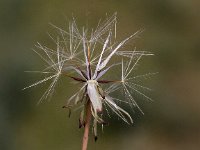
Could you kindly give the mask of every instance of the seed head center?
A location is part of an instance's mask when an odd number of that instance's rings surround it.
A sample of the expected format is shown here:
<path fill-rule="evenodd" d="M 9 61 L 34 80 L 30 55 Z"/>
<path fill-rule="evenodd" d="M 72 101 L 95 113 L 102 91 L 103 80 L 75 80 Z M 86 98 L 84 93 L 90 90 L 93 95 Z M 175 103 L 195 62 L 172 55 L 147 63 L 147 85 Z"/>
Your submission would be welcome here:
<path fill-rule="evenodd" d="M 90 83 L 97 84 L 99 83 L 95 80 L 88 80 L 87 83 Z"/>

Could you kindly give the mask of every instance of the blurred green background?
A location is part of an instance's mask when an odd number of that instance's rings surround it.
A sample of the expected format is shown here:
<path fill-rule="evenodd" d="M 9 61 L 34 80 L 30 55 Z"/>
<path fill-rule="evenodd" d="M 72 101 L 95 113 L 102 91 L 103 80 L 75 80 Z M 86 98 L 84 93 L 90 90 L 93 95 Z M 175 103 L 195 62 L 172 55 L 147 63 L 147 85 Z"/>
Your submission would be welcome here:
<path fill-rule="evenodd" d="M 194 0 L 156 0 L 152 1 L 138 0 L 87 0 L 83 1 L 79 0 L 0 0 L 0 113 L 0 150 L 80 150 L 83 130 L 78 129 L 78 113 L 73 113 L 70 119 L 68 117 L 68 112 L 61 108 L 67 99 L 74 90 L 70 90 L 70 85 L 66 82 L 59 83 L 53 98 L 50 102 L 45 102 L 37 106 L 36 104 L 47 85 L 39 86 L 25 91 L 20 90 L 40 78 L 40 76 L 33 74 L 23 73 L 27 70 L 37 70 L 42 69 L 42 64 L 40 59 L 31 49 L 37 41 L 48 44 L 51 41 L 46 33 L 51 32 L 52 28 L 50 27 L 49 22 L 61 27 L 67 24 L 66 18 L 69 19 L 73 15 L 77 20 L 79 26 L 87 24 L 94 27 L 98 22 L 100 18 L 105 18 L 106 13 L 111 14 L 118 11 L 118 37 L 122 39 L 141 28 L 146 28 L 140 38 L 134 44 L 138 49 L 152 51 L 156 56 L 150 57 L 139 66 L 147 72 L 160 72 L 152 78 L 147 80 L 150 86 L 154 91 L 150 94 L 154 102 L 149 103 L 138 97 L 140 105 L 145 114 L 144 116 L 136 112 L 133 116 L 135 123 L 131 126 L 115 119 L 110 119 L 110 125 L 104 128 L 104 132 L 99 128 L 99 140 L 95 143 L 91 135 L 89 143 L 89 150 L 108 150 L 112 149 L 119 150 L 123 149 L 128 150 L 197 150 L 200 146 L 200 9 L 199 11 L 200 1 Z"/>

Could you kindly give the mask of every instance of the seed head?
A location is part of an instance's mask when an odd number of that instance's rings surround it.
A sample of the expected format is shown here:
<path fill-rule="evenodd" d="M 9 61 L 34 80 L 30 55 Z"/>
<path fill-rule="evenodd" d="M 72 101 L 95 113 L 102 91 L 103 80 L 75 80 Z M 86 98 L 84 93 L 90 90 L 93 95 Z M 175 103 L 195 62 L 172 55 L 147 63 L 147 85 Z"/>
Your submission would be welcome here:
<path fill-rule="evenodd" d="M 50 80 L 52 81 L 50 85 L 41 98 L 39 102 L 50 97 L 54 91 L 57 82 L 62 75 L 70 78 L 81 84 L 81 86 L 77 88 L 77 92 L 70 97 L 64 107 L 67 108 L 71 108 L 77 106 L 82 109 L 79 120 L 79 127 L 83 127 L 86 120 L 86 107 L 89 101 L 91 103 L 90 107 L 93 118 L 93 131 L 96 140 L 97 134 L 97 123 L 104 125 L 105 123 L 105 112 L 109 117 L 111 110 L 120 118 L 127 123 L 133 123 L 133 120 L 129 113 L 118 105 L 120 103 L 128 104 L 132 108 L 136 107 L 143 113 L 139 106 L 137 104 L 133 95 L 134 92 L 144 97 L 149 100 L 152 100 L 139 89 L 151 90 L 150 89 L 134 82 L 138 78 L 151 75 L 151 73 L 143 75 L 133 76 L 135 69 L 142 57 L 152 55 L 151 53 L 144 51 L 137 51 L 135 47 L 131 50 L 124 50 L 127 43 L 132 39 L 132 40 L 138 37 L 142 30 L 140 30 L 131 35 L 120 42 L 117 42 L 116 37 L 116 29 L 117 20 L 116 13 L 104 21 L 99 23 L 95 30 L 89 30 L 84 27 L 78 28 L 74 18 L 69 24 L 68 32 L 54 25 L 52 25 L 59 33 L 56 39 L 50 36 L 56 45 L 56 50 L 43 46 L 38 42 L 36 46 L 38 51 L 34 50 L 48 66 L 42 71 L 36 71 L 34 72 L 50 75 L 23 89 L 32 87 L 41 84 Z M 112 74 L 106 78 L 104 77 L 107 72 L 115 68 L 119 68 L 121 76 L 120 74 L 117 80 L 114 80 Z M 117 91 L 123 91 L 121 95 L 121 99 L 115 97 L 113 93 Z"/>

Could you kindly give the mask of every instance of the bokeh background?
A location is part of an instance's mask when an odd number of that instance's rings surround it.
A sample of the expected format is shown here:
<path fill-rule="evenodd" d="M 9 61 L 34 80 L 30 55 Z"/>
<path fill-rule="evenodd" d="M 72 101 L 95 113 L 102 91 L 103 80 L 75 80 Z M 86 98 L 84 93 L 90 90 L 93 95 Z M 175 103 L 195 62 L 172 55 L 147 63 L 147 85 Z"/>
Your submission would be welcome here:
<path fill-rule="evenodd" d="M 141 28 L 146 28 L 140 39 L 133 43 L 138 49 L 152 51 L 155 55 L 142 62 L 140 67 L 145 69 L 146 72 L 158 72 L 160 73 L 145 81 L 154 91 L 149 94 L 155 102 L 148 102 L 139 97 L 137 98 L 145 115 L 142 115 L 136 111 L 133 115 L 135 122 L 132 126 L 127 125 L 121 121 L 114 119 L 110 119 L 110 125 L 104 128 L 104 133 L 99 127 L 99 140 L 95 143 L 91 135 L 89 143 L 89 150 L 108 150 L 112 149 L 119 150 L 185 150 L 198 150 L 200 146 L 200 9 L 199 11 L 200 1 L 194 0 L 156 0 L 152 1 L 138 0 L 87 0 L 83 1 L 79 0 L 0 0 L 0 150 L 80 150 L 83 131 L 77 128 L 78 113 L 73 113 L 70 119 L 68 117 L 68 112 L 61 108 L 72 91 L 68 82 L 60 83 L 51 101 L 36 105 L 38 100 L 44 91 L 47 85 L 38 86 L 38 87 L 23 91 L 21 89 L 35 81 L 41 78 L 38 75 L 25 73 L 26 70 L 37 70 L 42 68 L 41 59 L 30 49 L 34 48 L 34 44 L 38 41 L 47 43 L 51 41 L 46 33 L 52 30 L 49 22 L 62 27 L 67 24 L 67 20 L 73 15 L 80 26 L 87 24 L 93 27 L 97 24 L 99 19 L 118 11 L 118 37 L 122 39 Z"/>

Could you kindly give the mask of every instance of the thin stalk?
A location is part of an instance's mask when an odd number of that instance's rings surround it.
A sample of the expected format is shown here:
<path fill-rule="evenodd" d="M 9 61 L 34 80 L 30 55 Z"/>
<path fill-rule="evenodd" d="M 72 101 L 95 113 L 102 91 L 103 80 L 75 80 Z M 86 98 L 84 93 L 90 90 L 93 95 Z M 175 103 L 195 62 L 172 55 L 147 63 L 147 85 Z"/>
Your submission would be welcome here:
<path fill-rule="evenodd" d="M 91 103 L 89 99 L 87 103 L 86 114 L 86 119 L 85 123 L 84 132 L 82 144 L 82 150 L 87 150 L 88 141 L 89 135 L 90 124 L 91 118 Z"/>

